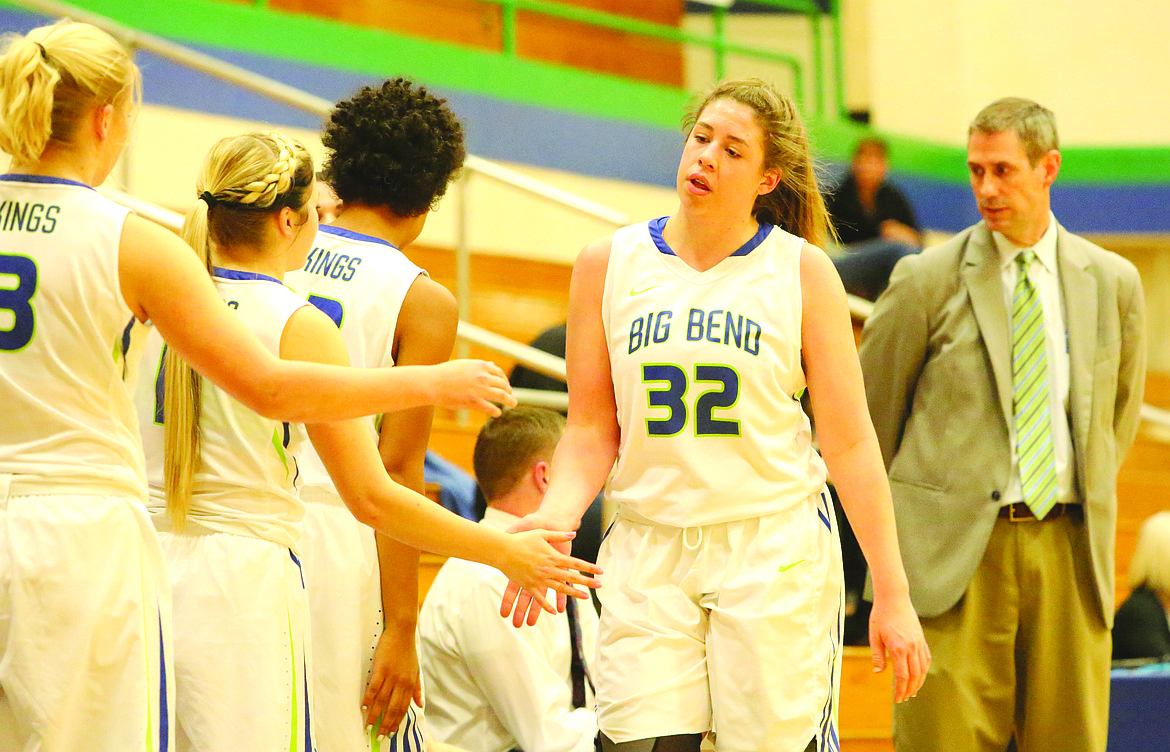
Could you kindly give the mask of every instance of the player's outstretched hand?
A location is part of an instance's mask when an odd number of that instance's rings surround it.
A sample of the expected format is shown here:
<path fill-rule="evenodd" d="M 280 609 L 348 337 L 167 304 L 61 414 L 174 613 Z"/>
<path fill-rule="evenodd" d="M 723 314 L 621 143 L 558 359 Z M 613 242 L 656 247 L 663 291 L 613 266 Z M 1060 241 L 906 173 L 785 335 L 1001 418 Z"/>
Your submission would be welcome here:
<path fill-rule="evenodd" d="M 513 571 L 500 567 L 510 581 L 505 591 L 501 607 L 501 617 L 506 618 L 515 611 L 512 624 L 517 627 L 523 626 L 526 617 L 530 625 L 535 623 L 541 609 L 553 614 L 563 611 L 566 597 L 587 598 L 589 592 L 573 586 L 600 587 L 593 575 L 601 574 L 601 569 L 593 564 L 570 556 L 571 542 L 576 533 L 536 529 L 513 533 L 511 537 L 517 548 L 517 565 L 512 567 Z M 550 605 L 543 595 L 550 587 L 557 593 L 557 608 Z"/>
<path fill-rule="evenodd" d="M 875 598 L 870 620 L 869 636 L 875 671 L 883 671 L 888 661 L 892 665 L 895 679 L 894 702 L 901 702 L 914 696 L 922 686 L 931 662 L 930 651 L 923 634 L 920 623 L 908 596 L 897 598 Z"/>
<path fill-rule="evenodd" d="M 501 616 L 506 619 L 511 614 L 514 626 L 518 628 L 526 623 L 530 626 L 534 626 L 543 610 L 542 603 L 535 599 L 516 582 L 508 582 L 501 605 Z M 509 529 L 508 533 L 516 533 L 531 530 L 554 530 L 571 531 L 573 526 L 543 514 L 539 510 L 522 518 Z M 567 595 L 556 593 L 556 609 L 558 613 L 564 612 L 567 604 Z M 571 553 L 571 541 L 553 544 L 560 552 L 567 555 Z"/>
<path fill-rule="evenodd" d="M 421 708 L 423 700 L 421 679 L 414 631 L 390 628 L 384 630 L 376 646 L 370 678 L 360 706 L 368 729 L 377 725 L 379 739 L 396 732 L 412 700 Z"/>
<path fill-rule="evenodd" d="M 453 409 L 471 409 L 486 413 L 491 416 L 498 416 L 501 411 L 500 406 L 511 407 L 517 404 L 506 376 L 499 366 L 489 361 L 470 359 L 459 359 L 429 367 L 432 372 L 436 405 Z"/>

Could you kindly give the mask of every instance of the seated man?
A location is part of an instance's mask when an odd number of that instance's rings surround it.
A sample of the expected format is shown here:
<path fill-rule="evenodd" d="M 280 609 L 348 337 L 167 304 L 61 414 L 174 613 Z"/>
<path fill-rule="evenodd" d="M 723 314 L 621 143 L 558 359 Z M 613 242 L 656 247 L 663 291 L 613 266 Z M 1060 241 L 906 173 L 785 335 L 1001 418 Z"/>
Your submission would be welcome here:
<path fill-rule="evenodd" d="M 421 661 L 427 694 L 427 719 L 433 738 L 476 752 L 507 752 L 516 748 L 529 752 L 594 752 L 597 729 L 586 664 L 593 654 L 598 619 L 590 600 L 569 599 L 571 608 L 557 617 L 540 619 L 535 626 L 516 629 L 498 614 L 507 579 L 498 569 L 453 558 L 444 564 L 427 594 L 420 616 Z M 488 506 L 482 524 L 505 530 L 539 506 L 548 485 L 552 455 L 564 429 L 564 418 L 554 411 L 519 406 L 484 424 L 474 450 L 474 469 Z"/>
<path fill-rule="evenodd" d="M 835 229 L 846 252 L 833 258 L 848 293 L 873 300 L 884 290 L 894 265 L 904 256 L 921 250 L 922 240 L 921 231 L 912 207 L 904 194 L 887 180 L 888 168 L 888 147 L 881 138 L 868 137 L 861 140 L 856 147 L 849 172 L 841 183 L 827 198 L 827 206 Z"/>

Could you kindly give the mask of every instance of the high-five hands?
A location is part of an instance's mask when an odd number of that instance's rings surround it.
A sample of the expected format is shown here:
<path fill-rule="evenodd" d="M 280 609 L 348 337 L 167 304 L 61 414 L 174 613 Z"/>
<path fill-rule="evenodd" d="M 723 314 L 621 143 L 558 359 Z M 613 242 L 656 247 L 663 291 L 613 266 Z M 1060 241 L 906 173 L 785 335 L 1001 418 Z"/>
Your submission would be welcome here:
<path fill-rule="evenodd" d="M 543 596 L 543 590 L 537 591 L 516 578 L 509 576 L 510 581 L 504 593 L 500 612 L 502 619 L 511 616 L 514 627 L 522 627 L 526 621 L 529 626 L 535 625 L 542 610 L 555 614 L 564 611 L 567 597 L 588 598 L 588 591 L 575 588 L 572 584 L 595 588 L 601 585 L 595 578 L 573 572 L 567 582 L 562 582 L 553 588 L 556 592 L 556 608 L 552 607 Z M 518 536 L 541 534 L 546 541 L 557 549 L 559 554 L 571 563 L 571 568 L 593 575 L 600 575 L 603 571 L 595 565 L 569 556 L 573 532 L 552 532 L 562 526 L 559 522 L 544 517 L 539 512 L 526 516 L 513 526 L 510 531 Z"/>

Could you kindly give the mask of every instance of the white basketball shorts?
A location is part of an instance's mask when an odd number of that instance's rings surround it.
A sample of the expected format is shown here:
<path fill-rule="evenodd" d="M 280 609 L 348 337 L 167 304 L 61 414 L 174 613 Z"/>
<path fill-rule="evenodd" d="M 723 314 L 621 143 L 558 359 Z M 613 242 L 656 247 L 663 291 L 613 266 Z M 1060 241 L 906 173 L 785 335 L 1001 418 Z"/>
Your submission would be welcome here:
<path fill-rule="evenodd" d="M 0 475 L 0 750 L 124 752 L 128 750 L 171 750 L 174 700 L 170 648 L 170 599 L 162 556 L 142 501 L 117 489 L 78 494 L 76 489 L 22 486 L 19 476 Z"/>
<path fill-rule="evenodd" d="M 177 749 L 204 752 L 238 752 L 242 750 L 293 750 L 311 752 L 313 737 L 309 677 L 310 668 L 308 607 L 298 559 L 286 546 L 255 538 L 223 532 L 194 532 L 192 523 L 185 534 L 158 533 L 171 577 L 174 605 Z"/>
<path fill-rule="evenodd" d="M 596 676 L 599 728 L 615 743 L 676 734 L 711 732 L 719 752 L 803 752 L 812 739 L 819 751 L 838 750 L 836 720 L 843 611 L 843 583 L 840 546 L 831 502 L 825 490 L 786 510 L 760 518 L 688 528 L 648 524 L 618 516 L 603 543 L 598 563 L 605 569 L 599 594 L 602 604 Z"/>

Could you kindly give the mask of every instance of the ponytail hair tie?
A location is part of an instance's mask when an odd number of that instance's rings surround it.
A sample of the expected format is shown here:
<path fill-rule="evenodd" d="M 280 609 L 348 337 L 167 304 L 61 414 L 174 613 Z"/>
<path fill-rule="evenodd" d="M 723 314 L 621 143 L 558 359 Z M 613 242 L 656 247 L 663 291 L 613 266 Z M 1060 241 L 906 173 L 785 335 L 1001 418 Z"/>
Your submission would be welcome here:
<path fill-rule="evenodd" d="M 209 208 L 216 206 L 219 202 L 210 192 L 204 191 L 199 195 L 199 199 L 203 200 L 207 204 Z"/>
<path fill-rule="evenodd" d="M 38 48 L 43 61 L 48 62 L 49 58 L 45 47 L 39 42 L 34 42 Z"/>

